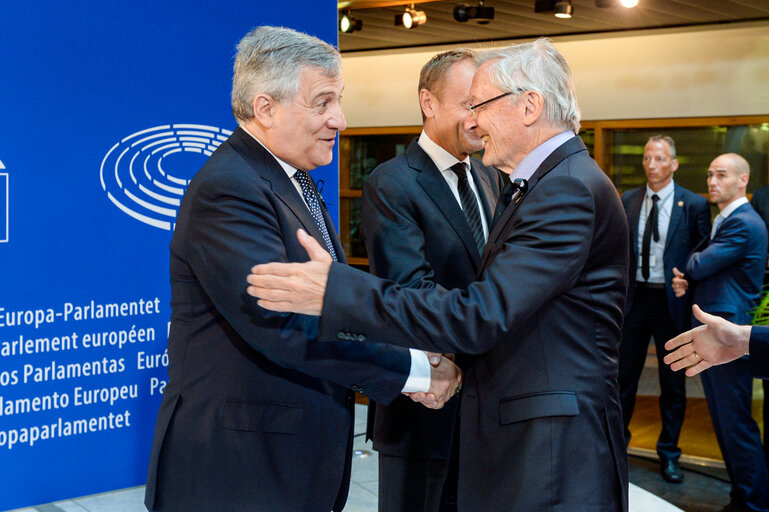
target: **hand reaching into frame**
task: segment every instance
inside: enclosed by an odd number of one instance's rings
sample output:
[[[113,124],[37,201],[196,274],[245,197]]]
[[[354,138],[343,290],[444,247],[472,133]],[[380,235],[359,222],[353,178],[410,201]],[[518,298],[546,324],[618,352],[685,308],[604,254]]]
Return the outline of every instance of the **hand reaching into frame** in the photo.
[[[703,325],[685,332],[665,343],[665,349],[670,350],[678,349],[664,356],[664,362],[669,365],[675,371],[686,368],[686,375],[691,377],[713,366],[733,361],[747,354],[749,346],[751,327],[736,325],[722,318],[704,312],[695,304],[692,309],[694,315]]]

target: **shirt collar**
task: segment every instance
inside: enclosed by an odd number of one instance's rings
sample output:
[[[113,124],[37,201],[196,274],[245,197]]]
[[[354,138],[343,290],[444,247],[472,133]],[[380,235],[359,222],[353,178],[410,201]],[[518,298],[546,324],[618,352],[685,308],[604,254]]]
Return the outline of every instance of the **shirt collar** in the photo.
[[[660,190],[656,192],[649,187],[647,182],[646,191],[646,196],[650,198],[655,194],[659,197],[661,202],[664,202],[674,190],[675,186],[673,179],[664,187]]]
[[[459,162],[459,160],[431,139],[423,129],[417,142],[420,146],[431,159],[440,171],[444,171],[448,169],[453,165]],[[465,163],[469,166],[470,164],[469,156],[461,161]]]
[[[294,174],[296,173],[297,169],[281,159],[276,156],[267,148],[265,144],[260,141],[257,137],[252,134],[242,125],[239,126],[263,147],[280,165],[287,174],[289,178],[293,178]]]
[[[509,179],[522,178],[528,180],[550,154],[567,141],[576,136],[573,131],[569,130],[558,134],[539,145],[522,159],[511,174]]]
[[[743,196],[733,201],[720,211],[719,215],[724,219],[728,218],[734,211],[742,205],[749,202],[748,201],[747,197]]]

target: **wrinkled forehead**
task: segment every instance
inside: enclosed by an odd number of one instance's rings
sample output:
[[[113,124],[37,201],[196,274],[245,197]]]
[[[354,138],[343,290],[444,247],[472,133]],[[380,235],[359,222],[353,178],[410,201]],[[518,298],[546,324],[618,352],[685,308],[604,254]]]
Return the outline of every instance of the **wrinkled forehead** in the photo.
[[[344,87],[344,81],[341,72],[331,73],[327,70],[321,68],[305,66],[300,73],[300,92],[306,95],[314,96],[320,94],[340,94]]]
[[[673,155],[670,147],[667,142],[660,140],[653,140],[646,143],[644,149],[644,153],[656,153],[660,152],[669,157]]]
[[[479,67],[475,73],[471,84],[470,95],[471,100],[474,103],[485,98],[491,92],[499,91],[499,89],[493,86],[490,79],[490,67],[488,61]]]

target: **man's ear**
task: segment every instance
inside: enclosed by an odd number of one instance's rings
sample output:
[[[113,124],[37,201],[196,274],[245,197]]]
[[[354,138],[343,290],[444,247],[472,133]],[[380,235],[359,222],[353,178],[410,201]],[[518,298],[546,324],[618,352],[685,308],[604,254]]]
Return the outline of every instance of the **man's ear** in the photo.
[[[538,119],[542,116],[544,109],[544,98],[538,91],[525,91],[519,101],[522,103],[523,113],[523,121],[525,126],[530,126],[537,122]]]
[[[274,113],[274,110],[276,103],[274,99],[268,95],[264,94],[258,94],[254,99],[252,103],[252,108],[255,120],[259,122],[262,126],[269,127],[272,125]]]
[[[424,115],[428,119],[434,117],[434,113],[433,110],[436,99],[432,92],[426,89],[421,89],[419,95],[420,106]]]

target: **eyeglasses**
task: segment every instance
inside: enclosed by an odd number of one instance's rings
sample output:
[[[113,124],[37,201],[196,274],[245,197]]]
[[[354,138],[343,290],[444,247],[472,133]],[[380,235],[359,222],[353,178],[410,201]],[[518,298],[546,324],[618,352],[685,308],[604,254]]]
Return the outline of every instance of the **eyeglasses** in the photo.
[[[478,109],[487,105],[490,103],[507,96],[515,93],[511,91],[512,92],[507,92],[494,97],[474,105],[467,104],[466,107],[471,113],[476,120],[477,118],[477,113]]]

